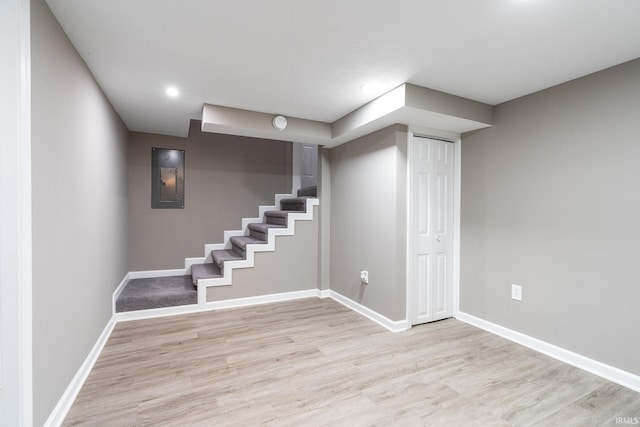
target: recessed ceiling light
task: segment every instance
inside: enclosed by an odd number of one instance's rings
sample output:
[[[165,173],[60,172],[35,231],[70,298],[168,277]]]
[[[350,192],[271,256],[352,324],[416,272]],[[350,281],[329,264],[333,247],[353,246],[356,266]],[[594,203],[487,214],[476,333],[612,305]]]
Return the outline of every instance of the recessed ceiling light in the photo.
[[[179,89],[173,86],[169,86],[171,87],[167,87],[165,92],[168,97],[175,98],[179,96]]]

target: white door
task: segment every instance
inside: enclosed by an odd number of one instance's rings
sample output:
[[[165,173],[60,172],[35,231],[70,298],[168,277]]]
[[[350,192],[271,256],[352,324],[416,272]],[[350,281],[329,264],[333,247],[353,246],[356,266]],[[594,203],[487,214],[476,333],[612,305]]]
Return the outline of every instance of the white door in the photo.
[[[411,321],[413,325],[444,319],[452,316],[453,260],[453,240],[454,144],[450,142],[414,136],[410,142],[411,181],[410,210],[410,287]]]

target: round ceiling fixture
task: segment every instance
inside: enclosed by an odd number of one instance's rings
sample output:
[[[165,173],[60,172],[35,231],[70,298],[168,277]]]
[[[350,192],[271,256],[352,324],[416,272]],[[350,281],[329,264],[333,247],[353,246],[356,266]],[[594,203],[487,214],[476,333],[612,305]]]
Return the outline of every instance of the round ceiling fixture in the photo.
[[[280,131],[284,130],[287,126],[287,120],[284,116],[280,115],[278,115],[273,118],[272,123],[273,127],[278,130]]]

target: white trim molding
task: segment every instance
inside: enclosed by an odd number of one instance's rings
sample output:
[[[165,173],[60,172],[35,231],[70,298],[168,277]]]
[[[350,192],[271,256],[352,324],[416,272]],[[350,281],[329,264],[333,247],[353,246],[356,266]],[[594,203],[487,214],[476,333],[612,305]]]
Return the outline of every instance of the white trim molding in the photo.
[[[453,226],[453,247],[452,300],[452,313],[454,317],[459,310],[460,279],[461,245],[460,241],[461,229],[461,185],[462,179],[461,170],[462,162],[461,164],[462,142],[460,136],[454,142],[455,146],[454,153],[454,187]]]
[[[270,303],[290,301],[307,298],[320,297],[321,291],[314,289],[307,290],[287,292],[224,300],[209,302],[205,304],[197,304],[160,308],[115,313],[115,318],[116,322],[155,318],[194,313],[252,306]]]
[[[31,124],[31,33],[30,2],[26,0],[7,0],[2,2],[0,49],[0,124],[3,134],[0,144],[0,168],[2,172],[0,191],[3,200],[0,217],[0,416],[2,424],[21,427],[33,425],[33,350],[32,263]]]
[[[77,372],[69,384],[45,423],[43,427],[57,427],[62,424],[77,396],[94,366],[104,347],[110,336],[112,331],[116,324],[116,320],[112,316]]]
[[[361,304],[338,293],[332,290],[329,290],[329,297],[348,308],[377,323],[392,332],[400,332],[405,331],[410,328],[409,320],[394,321]]]
[[[640,376],[631,373],[595,360],[549,343],[488,321],[460,311],[457,311],[455,318],[459,320],[524,346],[558,360],[628,388],[640,393]]]
[[[296,291],[250,297],[208,302],[206,305],[209,310],[217,310],[233,308],[238,308],[273,303],[291,301],[300,299],[313,298],[319,297],[319,290],[315,289],[310,289],[308,290]]]
[[[330,292],[332,292],[328,289],[324,289],[326,290],[317,290],[318,294],[318,297],[322,299],[325,299],[330,297]]]
[[[116,302],[118,297],[119,297],[127,283],[131,278],[131,272],[130,272],[128,273],[127,273],[119,284],[114,291],[112,295],[112,314],[116,314]]]
[[[114,313],[114,318],[116,322],[156,318],[177,315],[244,307],[316,297],[321,299],[330,298],[356,312],[379,324],[392,332],[406,331],[410,326],[407,320],[394,321],[332,290],[309,289],[307,290],[261,295],[249,297],[207,302],[206,304],[197,304],[160,308]],[[114,293],[114,302],[116,297],[117,289]]]
[[[172,269],[168,270],[157,270],[141,271],[129,272],[127,275],[129,279],[152,278],[160,277],[164,277],[179,276],[187,274],[185,269]]]

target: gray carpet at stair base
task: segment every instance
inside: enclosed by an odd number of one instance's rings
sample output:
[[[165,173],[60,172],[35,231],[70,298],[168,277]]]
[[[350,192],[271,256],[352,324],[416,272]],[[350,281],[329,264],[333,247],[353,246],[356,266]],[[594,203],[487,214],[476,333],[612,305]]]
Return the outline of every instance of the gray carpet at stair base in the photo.
[[[197,304],[197,291],[192,282],[191,276],[173,276],[171,277],[163,277],[139,279],[131,279],[125,286],[122,292],[116,302],[116,312],[120,312],[165,307],[193,304]]]

